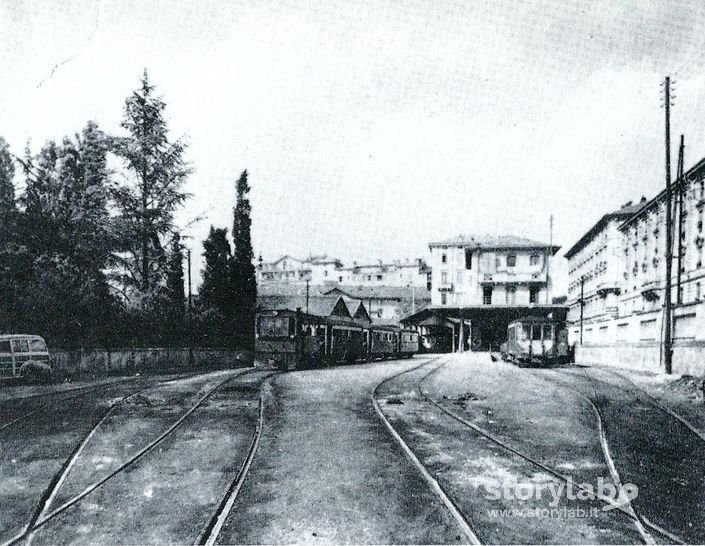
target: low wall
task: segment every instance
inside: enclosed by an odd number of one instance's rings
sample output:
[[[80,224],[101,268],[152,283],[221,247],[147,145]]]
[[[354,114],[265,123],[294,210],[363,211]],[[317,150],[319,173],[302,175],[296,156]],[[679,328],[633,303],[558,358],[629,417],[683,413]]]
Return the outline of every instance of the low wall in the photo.
[[[133,349],[116,349],[112,350],[98,349],[69,351],[61,350],[51,350],[54,366],[58,373],[71,376],[92,375],[117,375],[139,373],[152,373],[171,372],[181,370],[206,369],[252,366],[252,353],[248,351],[224,349],[208,349],[198,348],[193,350],[191,356],[188,348],[135,348]]]
[[[654,342],[635,343],[593,344],[575,345],[575,362],[579,364],[593,364],[641,370],[656,373],[665,373],[661,344]],[[691,341],[687,342],[676,342],[673,346],[673,373],[700,376],[705,375],[705,342],[699,341]]]

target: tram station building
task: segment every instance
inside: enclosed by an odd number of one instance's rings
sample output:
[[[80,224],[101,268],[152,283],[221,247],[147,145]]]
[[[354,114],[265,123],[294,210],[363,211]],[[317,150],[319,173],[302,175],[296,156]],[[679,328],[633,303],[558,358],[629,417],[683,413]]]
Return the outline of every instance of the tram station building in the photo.
[[[404,326],[417,328],[427,348],[441,352],[497,349],[506,337],[506,328],[512,320],[526,316],[550,316],[558,320],[564,320],[568,307],[552,304],[552,290],[551,263],[560,247],[511,235],[462,235],[449,239],[430,243],[431,264],[431,306],[402,320]]]

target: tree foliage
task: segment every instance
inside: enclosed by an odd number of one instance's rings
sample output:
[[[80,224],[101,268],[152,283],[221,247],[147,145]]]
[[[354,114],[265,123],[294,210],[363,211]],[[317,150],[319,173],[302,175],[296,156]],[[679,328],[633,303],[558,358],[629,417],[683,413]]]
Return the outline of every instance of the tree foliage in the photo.
[[[249,199],[248,173],[245,169],[236,183],[236,202],[233,213],[233,234],[234,248],[231,268],[232,282],[234,293],[233,309],[235,318],[234,331],[240,343],[247,347],[252,347],[254,343],[254,323],[257,293],[256,276],[251,238],[251,205]]]
[[[155,87],[150,83],[145,70],[139,88],[126,99],[122,126],[129,135],[113,139],[113,151],[122,159],[126,170],[125,182],[116,187],[114,194],[115,203],[119,211],[119,221],[117,225],[118,247],[121,252],[123,271],[122,283],[131,290],[137,303],[144,303],[159,290],[165,281],[167,253],[164,248],[165,241],[174,231],[174,213],[183,203],[188,195],[182,191],[183,183],[191,171],[184,159],[185,143],[180,139],[170,142],[164,112],[167,105],[155,95]]]

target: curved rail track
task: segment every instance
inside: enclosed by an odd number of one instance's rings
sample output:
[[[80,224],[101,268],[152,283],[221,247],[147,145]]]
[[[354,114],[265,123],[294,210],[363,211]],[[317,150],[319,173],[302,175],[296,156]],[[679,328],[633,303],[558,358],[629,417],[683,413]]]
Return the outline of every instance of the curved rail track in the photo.
[[[264,384],[260,389],[258,405],[258,418],[248,451],[244,460],[234,479],[233,479],[219,505],[207,524],[201,532],[194,543],[196,545],[205,545],[210,546],[214,545],[231,510],[249,471],[251,465],[258,448],[264,424]],[[274,374],[272,373],[264,379],[264,383]]]
[[[6,542],[1,546],[11,546],[22,542],[31,543],[33,533],[64,512],[81,501],[97,489],[140,460],[160,444],[176,430],[190,416],[196,411],[220,388],[227,383],[255,370],[249,367],[238,374],[230,376],[209,389],[184,413],[163,432],[118,467],[87,487],[80,493],[65,501],[61,506],[49,511],[51,505],[70,470],[74,465],[91,438],[114,410],[128,400],[146,391],[183,378],[176,378],[159,384],[145,387],[122,398],[109,409],[86,434],[59,471],[51,481],[41,498],[38,506],[24,530]]]
[[[376,412],[392,436],[401,447],[407,457],[420,473],[431,490],[442,502],[456,522],[469,544],[482,544],[473,530],[468,519],[439,483],[418,458],[389,421],[382,411],[377,399],[380,388],[395,379],[405,374],[410,373],[437,361],[441,357],[437,357],[410,368],[397,373],[385,379],[376,386],[371,394],[371,401]]]
[[[447,364],[447,359],[431,370],[418,381],[417,389],[421,399],[429,403],[446,415],[466,427],[471,429],[496,445],[545,472],[558,482],[568,484],[569,479],[555,469],[514,447],[495,435],[465,418],[433,398],[423,387],[424,383]],[[632,521],[644,542],[648,544],[656,544],[655,536],[677,544],[685,544],[684,540],[650,521],[636,512],[630,502],[620,503],[611,498],[597,494],[593,491],[585,491],[595,499],[619,511]],[[455,503],[430,474],[383,415],[376,400],[376,393],[383,384],[420,368],[435,361],[433,360],[391,376],[377,386],[372,396],[375,407],[392,434],[402,446],[409,457],[422,473],[437,494],[440,488],[445,506],[452,506],[451,511],[456,519],[461,518],[469,528],[468,520],[457,507]],[[599,440],[605,460],[615,484],[621,487],[622,483],[614,463],[604,431],[603,417],[593,402],[587,396],[577,391],[589,404],[597,420]],[[471,542],[479,543],[479,540],[471,529],[472,537]],[[571,483],[574,487],[581,489],[580,484]]]

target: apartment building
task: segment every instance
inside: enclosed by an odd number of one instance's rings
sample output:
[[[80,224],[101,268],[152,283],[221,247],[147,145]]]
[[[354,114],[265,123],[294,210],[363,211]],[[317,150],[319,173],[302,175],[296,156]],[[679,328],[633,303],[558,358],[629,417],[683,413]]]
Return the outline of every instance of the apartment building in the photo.
[[[645,205],[645,198],[638,204],[627,203],[617,210],[603,216],[564,254],[568,262],[569,277],[568,294],[568,322],[577,323],[582,315],[584,323],[590,323],[617,316],[620,296],[622,290],[625,259],[624,246],[619,227]]]
[[[430,243],[432,278],[431,284],[432,306],[455,306],[460,307],[482,305],[507,306],[549,304],[551,295],[550,262],[558,247],[514,236],[462,236],[442,241]]]
[[[601,229],[590,229],[566,255],[569,261],[570,341],[581,345],[576,358],[595,363],[633,365],[651,369],[663,368],[664,299],[666,280],[666,190],[649,200],[641,202],[635,210],[625,210],[626,218],[615,216],[602,224]],[[705,210],[705,159],[701,161],[685,173],[683,185],[673,183],[673,232],[672,291],[674,368],[681,373],[702,373],[705,367],[705,305],[702,298],[705,281],[704,253],[705,239],[703,224]],[[580,320],[580,284],[583,288],[583,316]],[[682,194],[682,215],[679,210]]]
[[[431,306],[403,319],[404,325],[418,328],[429,348],[440,351],[452,351],[497,349],[506,337],[506,327],[510,321],[526,315],[546,316],[550,314],[560,320],[565,318],[567,307],[552,304],[551,262],[559,247],[515,236],[463,235],[454,238],[430,243],[431,291]]]

